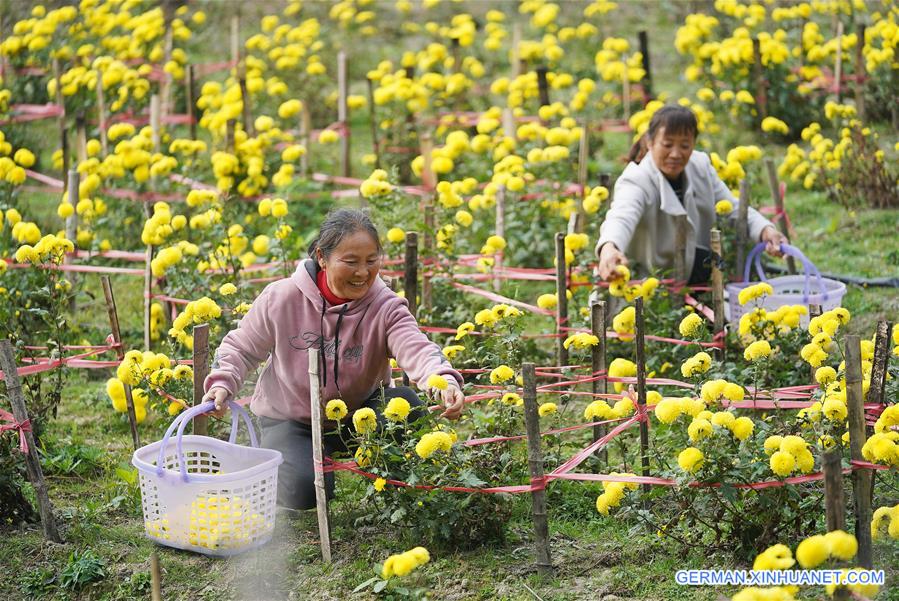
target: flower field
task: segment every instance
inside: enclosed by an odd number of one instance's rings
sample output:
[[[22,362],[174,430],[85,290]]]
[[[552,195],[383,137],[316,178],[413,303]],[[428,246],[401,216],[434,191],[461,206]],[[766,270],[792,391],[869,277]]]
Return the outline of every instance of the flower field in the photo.
[[[650,2],[454,2],[435,0],[241,3],[223,0],[83,0],[73,3],[8,2],[0,19],[0,329],[5,377],[0,396],[0,599],[87,599],[168,599],[899,599],[899,136],[899,7],[885,0]],[[326,533],[316,512],[264,511],[253,491],[210,488],[169,513],[149,517],[146,477],[130,463],[135,449],[162,439],[173,420],[198,403],[216,350],[269,284],[291,276],[330,209],[365,208],[378,227],[384,251],[379,272],[464,379],[465,411],[457,422],[441,418],[438,404],[420,412],[401,396],[354,411],[340,398],[322,398],[320,412],[346,448],[315,467],[337,481]],[[596,244],[630,148],[666,103],[690,108],[698,119],[697,145],[737,200],[715,199],[710,284],[688,285],[685,262],[644,275],[621,264],[606,281],[597,276]],[[674,573],[684,569],[885,571],[883,584],[776,586],[681,586]],[[804,253],[789,261],[764,258],[769,281],[741,282],[755,241],[747,238],[746,205],[765,216]],[[848,289],[822,306],[777,287],[806,258]],[[231,420],[201,416],[193,430],[226,441]],[[226,475],[212,460],[199,459],[202,479]],[[448,380],[435,373],[414,384],[440,392]],[[251,373],[236,400],[246,406],[258,376]],[[394,380],[401,383],[405,367],[391,357]]]

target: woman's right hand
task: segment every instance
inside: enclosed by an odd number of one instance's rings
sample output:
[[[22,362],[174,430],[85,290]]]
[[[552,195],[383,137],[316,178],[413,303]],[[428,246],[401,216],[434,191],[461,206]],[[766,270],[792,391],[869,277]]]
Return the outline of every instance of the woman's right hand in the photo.
[[[226,404],[230,393],[225,389],[221,387],[212,387],[203,397],[202,402],[215,401],[215,410],[208,413],[217,418],[223,418],[229,408]]]
[[[609,280],[616,268],[620,265],[628,265],[628,258],[612,243],[610,242],[603,245],[600,251],[597,269],[597,274],[604,280]]]

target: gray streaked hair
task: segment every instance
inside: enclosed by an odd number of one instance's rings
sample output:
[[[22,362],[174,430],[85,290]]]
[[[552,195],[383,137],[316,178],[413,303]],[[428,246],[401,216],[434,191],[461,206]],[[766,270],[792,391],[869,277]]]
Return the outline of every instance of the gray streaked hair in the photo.
[[[336,209],[329,212],[320,227],[319,233],[308,247],[308,257],[316,259],[317,250],[321,250],[323,256],[327,259],[344,238],[359,231],[363,231],[369,234],[376,243],[379,253],[383,252],[378,231],[367,212],[353,209]]]

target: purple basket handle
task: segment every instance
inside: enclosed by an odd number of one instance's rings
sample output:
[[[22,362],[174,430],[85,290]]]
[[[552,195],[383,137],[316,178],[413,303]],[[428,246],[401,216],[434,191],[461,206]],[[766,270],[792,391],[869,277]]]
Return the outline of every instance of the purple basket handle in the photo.
[[[194,417],[211,411],[215,409],[214,401],[207,401],[185,411],[175,418],[167,430],[162,440],[157,461],[157,475],[161,477],[165,470],[163,466],[164,456],[169,440],[177,427],[176,447],[182,481],[190,482],[191,478],[187,471],[182,445],[182,438],[185,427]],[[251,446],[258,447],[258,440],[250,418],[246,411],[238,404],[229,399],[228,404],[232,411],[232,422],[229,443],[235,444],[239,418],[242,418],[249,432]]]
[[[810,279],[813,274],[816,278],[819,290],[826,301],[828,294],[823,282],[818,268],[796,247],[788,244],[781,244],[781,252],[785,255],[797,258],[803,264],[805,277],[803,297],[803,304],[807,304],[810,296]],[[761,242],[754,246],[747,257],[743,275],[743,281],[748,282],[751,268],[754,262],[756,271],[761,281],[767,281],[761,262],[761,254],[767,243]]]

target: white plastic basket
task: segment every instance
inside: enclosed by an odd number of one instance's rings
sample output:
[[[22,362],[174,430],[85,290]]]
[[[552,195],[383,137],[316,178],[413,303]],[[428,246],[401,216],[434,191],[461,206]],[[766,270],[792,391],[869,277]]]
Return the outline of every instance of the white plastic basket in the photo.
[[[184,428],[195,416],[212,410],[215,404],[210,401],[186,410],[173,421],[162,440],[142,447],[133,454],[132,464],[138,469],[146,536],[160,544],[214,556],[230,556],[261,546],[270,540],[274,528],[278,469],[283,460],[280,451],[260,448],[248,414],[237,404],[231,402],[232,416],[231,436],[228,442],[205,436],[183,435]],[[239,416],[243,419],[249,431],[252,448],[235,444]],[[177,436],[171,436],[177,427]]]
[[[784,305],[820,305],[823,312],[839,307],[846,292],[846,286],[841,282],[821,276],[818,270],[798,248],[783,243],[781,249],[784,254],[798,258],[805,268],[805,275],[795,275],[783,276],[767,279],[761,265],[760,254],[766,243],[759,243],[752,250],[747,258],[742,282],[727,284],[729,316],[730,323],[737,327],[743,314],[757,306],[771,312]],[[755,283],[749,281],[749,274],[754,261],[757,273],[762,281],[766,281],[772,286],[774,293],[760,298],[751,305],[745,307],[739,303],[738,297],[741,290]],[[807,314],[800,317],[801,327],[807,327],[810,318]]]

